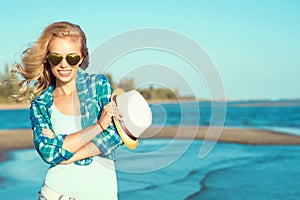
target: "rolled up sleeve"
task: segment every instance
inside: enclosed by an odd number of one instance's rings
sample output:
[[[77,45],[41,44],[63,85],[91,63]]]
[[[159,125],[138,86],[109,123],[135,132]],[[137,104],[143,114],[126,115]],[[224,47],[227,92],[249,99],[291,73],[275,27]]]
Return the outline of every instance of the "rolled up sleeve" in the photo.
[[[30,116],[31,124],[34,136],[33,139],[34,145],[38,153],[45,162],[51,164],[51,165],[55,165],[65,160],[67,160],[71,158],[74,154],[74,153],[68,151],[63,148],[62,147],[66,135],[58,135],[54,138],[49,138],[43,135],[42,133],[42,129],[45,128],[49,128],[50,130],[50,125],[48,124],[45,116],[41,113],[40,109],[34,101],[33,101],[31,105],[30,112]]]
[[[118,147],[123,145],[123,143],[120,137],[117,133],[115,127],[112,125],[110,125],[105,131],[99,134],[92,140],[95,145],[100,149],[103,155],[108,155],[114,150]]]
[[[119,146],[123,145],[121,138],[117,132],[117,131],[115,127],[112,122],[109,127],[104,131],[96,136],[92,141],[101,151],[103,155],[108,155]],[[96,88],[98,97],[98,101],[101,109],[100,113],[101,113],[103,108],[106,104],[110,102],[110,100],[112,92],[112,88],[108,78],[106,76],[102,75],[98,77],[101,79],[96,81]]]

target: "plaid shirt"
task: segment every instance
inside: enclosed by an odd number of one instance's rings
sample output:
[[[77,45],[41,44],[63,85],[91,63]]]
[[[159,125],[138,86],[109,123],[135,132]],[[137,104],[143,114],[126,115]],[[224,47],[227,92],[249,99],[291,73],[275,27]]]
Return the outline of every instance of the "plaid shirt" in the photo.
[[[70,158],[75,154],[62,148],[63,142],[66,136],[66,134],[55,134],[51,122],[51,117],[53,101],[53,94],[54,86],[51,86],[39,96],[31,102],[30,115],[31,123],[34,135],[33,141],[37,151],[44,161],[52,165],[55,165]],[[80,103],[80,111],[82,115],[81,124],[83,129],[96,123],[100,116],[103,108],[110,100],[112,89],[107,77],[101,74],[95,75],[89,75],[80,68],[79,68],[76,79],[76,85]],[[92,141],[102,152],[100,156],[115,160],[115,155],[114,150],[123,144],[121,139],[112,123],[104,132],[98,134]],[[57,136],[54,138],[48,138],[42,134],[42,128],[48,128]],[[92,158],[87,158],[74,162],[79,165],[87,165],[92,162]]]

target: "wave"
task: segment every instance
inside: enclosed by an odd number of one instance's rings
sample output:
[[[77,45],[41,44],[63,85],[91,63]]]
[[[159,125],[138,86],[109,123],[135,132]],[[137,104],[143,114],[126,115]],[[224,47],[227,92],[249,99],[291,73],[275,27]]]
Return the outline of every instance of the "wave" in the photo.
[[[239,199],[243,200],[248,199],[297,199],[299,194],[298,190],[300,183],[294,180],[300,176],[296,166],[298,166],[300,162],[297,158],[298,156],[293,147],[289,148],[283,147],[274,148],[273,150],[268,147],[262,149],[269,151],[250,158],[233,160],[229,160],[229,165],[214,169],[206,173],[203,179],[200,180],[200,189],[196,192],[191,194],[184,199],[187,200],[192,200],[199,199],[203,200],[208,199]],[[295,147],[299,150],[299,146]]]

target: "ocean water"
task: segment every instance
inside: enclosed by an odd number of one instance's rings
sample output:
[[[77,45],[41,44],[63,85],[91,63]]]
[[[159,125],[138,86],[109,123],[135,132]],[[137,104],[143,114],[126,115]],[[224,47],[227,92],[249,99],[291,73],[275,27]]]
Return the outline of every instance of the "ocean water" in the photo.
[[[210,153],[203,159],[199,159],[199,152],[203,142],[199,140],[141,139],[138,148],[132,152],[123,147],[117,150],[117,160],[116,165],[117,169],[119,200],[144,199],[167,199],[190,200],[198,199],[205,200],[239,200],[266,199],[275,200],[288,199],[295,200],[300,198],[300,145],[289,146],[275,145],[247,145],[218,142]],[[227,102],[225,106],[224,127],[233,127],[263,129],[293,134],[300,135],[300,100],[294,101],[279,101],[271,102],[253,101]],[[0,199],[10,200],[15,199],[29,200],[36,199],[36,195],[41,185],[48,167],[40,158],[34,149],[18,150],[9,152],[10,159],[0,163]],[[222,116],[224,108],[222,103],[213,105],[209,102],[202,102],[196,103],[187,102],[183,103],[150,104],[153,114],[153,126],[165,126],[196,125],[205,126],[222,122]],[[0,110],[0,129],[9,129],[30,128],[29,115],[28,110]],[[212,121],[213,109],[219,115]]]
[[[293,199],[299,199],[300,191],[300,161],[299,156],[300,150],[300,146],[258,146],[224,143],[218,143],[210,154],[201,160],[198,156],[202,141],[179,140],[173,141],[169,139],[143,139],[141,145],[134,151],[129,151],[123,148],[117,151],[117,160],[116,164],[118,181],[119,200],[126,200],[138,199],[149,200],[157,199],[188,200],[194,200],[198,199],[205,200],[212,199],[233,200],[231,199],[239,200],[268,199],[272,200]],[[36,194],[40,187],[48,167],[41,160],[33,149],[15,150],[10,153],[11,159],[0,164],[0,176],[5,180],[0,183],[0,195],[1,199],[10,200],[16,199],[29,200],[36,199]],[[173,151],[168,151],[160,152],[161,148],[166,148],[173,142]],[[186,149],[180,147],[188,145],[189,147],[184,152],[178,152],[174,149]],[[166,160],[170,160],[170,158],[176,158],[167,164]]]
[[[202,126],[217,125],[223,125],[226,127],[234,127],[249,128],[262,129],[283,132],[293,134],[300,135],[300,100],[291,100],[287,101],[238,101],[222,103],[200,102],[161,103],[159,104],[149,104],[153,114],[152,126],[189,126],[198,125]],[[0,130],[7,129],[31,128],[29,118],[29,111],[27,110],[0,110]]]

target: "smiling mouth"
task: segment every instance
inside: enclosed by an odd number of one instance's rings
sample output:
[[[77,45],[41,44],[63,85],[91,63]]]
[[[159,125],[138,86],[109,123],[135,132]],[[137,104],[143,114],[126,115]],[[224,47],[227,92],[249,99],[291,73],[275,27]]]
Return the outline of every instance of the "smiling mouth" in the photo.
[[[59,74],[62,76],[69,76],[70,75],[72,70],[58,70]]]

